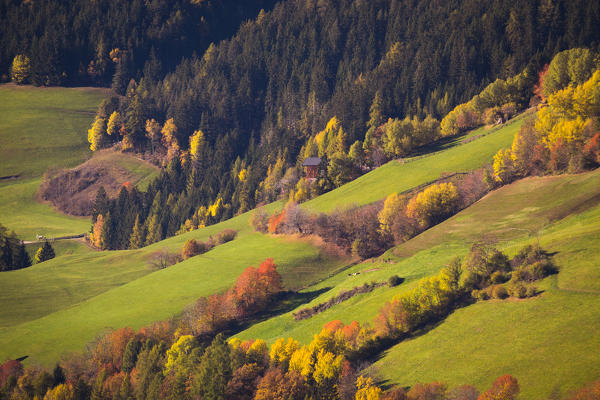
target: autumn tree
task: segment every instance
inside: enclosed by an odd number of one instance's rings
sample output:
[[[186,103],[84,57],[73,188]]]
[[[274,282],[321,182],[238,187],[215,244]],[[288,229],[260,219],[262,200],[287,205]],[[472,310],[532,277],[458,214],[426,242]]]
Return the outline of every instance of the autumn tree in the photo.
[[[512,376],[507,374],[500,377],[495,380],[491,388],[479,396],[478,400],[512,400],[516,398],[520,391],[519,385],[517,379]]]
[[[355,397],[356,400],[378,400],[381,398],[382,390],[374,384],[372,378],[368,377],[363,377],[361,374],[357,379],[356,383],[357,391]]]
[[[182,258],[185,260],[189,258],[193,257],[201,253],[201,249],[199,243],[194,239],[190,239],[186,241],[182,250]]]
[[[29,81],[31,66],[30,58],[23,54],[19,54],[14,57],[11,69],[11,77],[12,81],[18,84],[23,84]]]
[[[459,202],[459,196],[458,191],[455,185],[451,183],[441,183],[432,185],[412,198],[407,205],[406,212],[409,217],[415,218],[425,227],[437,224],[450,216],[457,210]]]
[[[167,159],[170,160],[178,156],[180,151],[180,147],[177,139],[177,135],[178,129],[175,123],[173,118],[169,118],[164,124],[161,131],[162,138],[161,139],[162,143],[168,151],[167,155]]]
[[[101,149],[105,145],[106,141],[106,123],[103,117],[96,116],[96,117],[91,127],[88,131],[88,141],[90,144],[90,150],[95,151]]]
[[[156,142],[161,139],[161,126],[154,118],[146,120],[145,128],[146,136],[150,141],[152,154],[154,155]]]
[[[197,130],[190,138],[190,154],[193,160],[197,163],[201,156],[206,145],[206,141],[204,133],[200,130]]]
[[[390,233],[393,221],[398,214],[402,213],[406,203],[405,199],[396,192],[387,196],[384,202],[384,206],[378,215],[378,219],[380,226],[381,231],[385,233]]]
[[[118,111],[113,111],[109,117],[107,124],[106,134],[110,137],[112,141],[118,141],[119,137],[123,123],[121,115]]]

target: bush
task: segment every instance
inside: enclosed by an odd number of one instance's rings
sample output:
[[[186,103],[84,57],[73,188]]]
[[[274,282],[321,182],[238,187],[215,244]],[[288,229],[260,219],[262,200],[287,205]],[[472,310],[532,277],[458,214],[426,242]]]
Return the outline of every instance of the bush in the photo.
[[[533,297],[537,295],[538,293],[537,287],[534,285],[528,285],[527,287],[526,296],[529,297]]]
[[[218,244],[222,244],[234,240],[237,235],[237,231],[232,229],[226,229],[218,234],[216,239]]]
[[[509,279],[508,278],[503,272],[499,271],[494,271],[490,277],[492,284],[500,284],[505,282]]]
[[[527,288],[524,284],[520,282],[516,282],[509,287],[509,292],[512,297],[523,298],[527,297]]]
[[[185,242],[185,243],[183,247],[181,255],[184,260],[200,254],[199,249],[199,243],[194,239],[190,239]]]
[[[259,232],[266,233],[268,229],[268,225],[269,217],[264,208],[265,207],[260,207],[255,210],[250,219],[250,224],[254,229],[254,230]]]
[[[509,295],[507,289],[502,285],[497,285],[492,287],[492,296],[497,299],[504,299],[508,297]]]
[[[397,275],[392,275],[388,280],[388,286],[390,287],[394,287],[400,285],[405,280]]]

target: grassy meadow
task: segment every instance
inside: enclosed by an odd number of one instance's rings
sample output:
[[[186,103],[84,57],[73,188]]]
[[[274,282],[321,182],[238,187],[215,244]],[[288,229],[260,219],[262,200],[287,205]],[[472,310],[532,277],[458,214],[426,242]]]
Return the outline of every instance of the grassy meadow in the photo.
[[[306,344],[330,320],[370,322],[383,303],[413,287],[419,279],[436,273],[454,257],[466,254],[474,241],[486,238],[511,255],[524,245],[539,240],[544,248],[553,253],[561,272],[541,282],[542,295],[525,301],[483,301],[455,311],[447,319],[379,355],[371,370],[385,384],[411,385],[439,379],[453,385],[469,383],[485,389],[499,375],[510,372],[520,380],[524,398],[542,398],[555,386],[564,392],[600,375],[597,359],[588,349],[600,347],[598,308],[600,304],[600,273],[598,269],[600,244],[600,170],[584,174],[525,179],[493,192],[469,208],[377,258],[353,266],[350,259],[330,254],[312,240],[254,233],[249,225],[251,211],[216,225],[189,232],[137,250],[97,252],[78,242],[56,242],[57,258],[24,270],[2,273],[0,289],[0,359],[29,356],[27,363],[51,366],[65,353],[81,351],[84,345],[108,329],[130,326],[134,328],[177,315],[198,297],[224,291],[246,267],[273,257],[288,289],[302,289],[314,298],[300,309],[323,302],[341,292],[370,281],[382,282],[397,274],[406,280],[394,289],[385,286],[357,296],[307,320],[295,321],[290,311],[259,322],[235,336],[245,339],[262,338],[269,342],[288,335]],[[440,148],[437,152],[390,163],[305,204],[308,210],[326,212],[353,204],[365,204],[380,200],[390,193],[405,191],[439,178],[442,174],[467,171],[484,166],[498,149],[509,146],[527,114],[491,130],[481,128]],[[0,222],[29,239],[41,230],[48,236],[85,232],[89,229],[89,219],[63,216],[35,199],[45,166],[32,165],[27,178],[0,183]],[[238,230],[237,238],[208,252],[162,270],[153,270],[148,261],[158,251],[179,252],[187,239],[205,240],[225,229]],[[119,163],[140,177],[136,184],[143,188],[154,174],[133,158],[115,156],[99,154],[100,162]],[[64,166],[73,166],[89,156],[84,141],[80,160],[66,161]],[[281,202],[266,206],[269,213],[281,208]],[[91,116],[79,133],[84,138]],[[1,87],[6,93],[23,88]],[[29,245],[27,251],[34,252],[37,245]],[[547,373],[554,369],[562,374]]]
[[[5,84],[0,87],[0,177],[18,175],[19,179],[0,180],[0,223],[17,233],[22,240],[34,240],[37,233],[49,237],[84,233],[89,230],[89,218],[71,217],[55,211],[51,205],[40,203],[37,198],[37,191],[48,168],[72,168],[92,157],[87,140],[87,131],[102,100],[108,96],[108,90],[96,88],[43,88]],[[107,165],[116,165],[129,171],[134,178],[133,182],[144,188],[156,173],[154,168],[130,155],[104,153],[96,156],[97,162]]]
[[[260,338],[273,342],[278,337],[293,337],[305,343],[330,320],[371,322],[383,303],[413,287],[420,278],[436,273],[454,257],[465,255],[474,241],[484,238],[495,241],[497,247],[512,255],[526,244],[539,240],[543,248],[554,254],[560,273],[545,279],[538,287],[544,292],[534,299],[480,302],[454,312],[444,321],[393,347],[379,357],[371,370],[383,383],[410,386],[420,382],[443,381],[451,385],[472,384],[481,389],[488,387],[497,376],[508,373],[518,378],[523,391],[523,398],[544,398],[555,388],[566,391],[582,385],[600,374],[596,355],[589,354],[589,349],[600,347],[600,339],[596,333],[600,328],[597,310],[600,303],[600,270],[596,267],[600,262],[600,205],[596,202],[600,191],[600,170],[580,175],[526,179],[496,191],[450,219],[386,253],[378,259],[357,265],[306,290],[330,289],[310,302],[309,306],[324,302],[341,291],[372,281],[381,282],[396,273],[406,281],[395,288],[382,287],[368,294],[359,295],[307,320],[295,321],[291,312],[253,326],[237,336],[243,339]]]

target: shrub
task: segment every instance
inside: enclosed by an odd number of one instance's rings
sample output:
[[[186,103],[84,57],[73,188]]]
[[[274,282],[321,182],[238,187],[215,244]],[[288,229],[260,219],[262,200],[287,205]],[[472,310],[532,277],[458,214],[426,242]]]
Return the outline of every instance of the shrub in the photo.
[[[237,235],[237,231],[232,229],[228,229],[224,230],[218,234],[216,239],[219,245],[220,244],[226,243],[233,240],[234,240]]]
[[[266,233],[268,229],[268,223],[269,219],[268,215],[265,210],[263,206],[255,210],[250,219],[250,224],[254,229],[254,230],[259,232]]]
[[[489,294],[487,290],[483,289],[484,290],[474,290],[472,291],[472,295],[473,297],[478,299],[479,300],[487,300],[490,298]]]
[[[527,286],[526,297],[533,297],[537,295],[538,291],[536,286],[534,285],[529,285]]]
[[[197,255],[200,254],[199,249],[199,243],[194,239],[190,239],[185,242],[185,243],[182,250],[182,258],[185,260],[192,257]]]
[[[492,284],[500,284],[505,282],[508,280],[507,275],[500,271],[494,271],[490,277]]]
[[[400,285],[405,280],[397,275],[392,275],[388,280],[388,286],[390,287],[394,287]]]
[[[493,297],[497,299],[504,299],[508,297],[509,295],[507,290],[505,286],[501,285],[495,285],[497,286],[493,286],[492,293]]]
[[[512,297],[523,298],[527,297],[527,288],[524,284],[520,282],[516,282],[509,287],[509,292]]]

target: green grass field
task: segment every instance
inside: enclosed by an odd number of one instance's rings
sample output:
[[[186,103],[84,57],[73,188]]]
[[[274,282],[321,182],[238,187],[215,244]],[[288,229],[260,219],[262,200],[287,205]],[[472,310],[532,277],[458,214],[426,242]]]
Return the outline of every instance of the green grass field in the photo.
[[[436,327],[390,349],[374,364],[372,372],[379,376],[382,383],[409,386],[419,382],[444,381],[451,385],[472,384],[482,389],[490,386],[494,378],[509,372],[520,380],[524,398],[545,398],[556,386],[565,392],[598,377],[600,370],[597,354],[589,351],[600,347],[598,306],[600,302],[600,240],[600,203],[600,170],[580,175],[526,179],[494,192],[459,214],[385,254],[376,261],[360,264],[309,289],[332,288],[312,301],[310,305],[324,302],[341,291],[371,281],[384,281],[395,273],[407,280],[396,288],[382,287],[369,294],[359,295],[307,320],[294,321],[291,312],[253,326],[237,336],[243,339],[262,338],[272,342],[277,338],[291,336],[306,343],[330,320],[370,322],[384,302],[409,289],[422,277],[436,273],[454,257],[464,255],[473,241],[485,237],[496,242],[498,246],[511,255],[524,245],[539,240],[544,248],[553,253],[561,273],[544,280],[540,286],[545,292],[537,298],[524,301],[486,301],[458,310]],[[349,272],[362,272],[356,276],[349,276]]]
[[[436,180],[444,173],[465,172],[479,168],[491,162],[493,155],[501,148],[510,147],[515,134],[530,113],[526,112],[510,121],[499,129],[494,129],[493,133],[486,135],[486,128],[477,129],[466,137],[485,136],[461,145],[453,141],[446,150],[418,157],[405,159],[403,163],[396,161],[391,161],[381,167],[376,169],[337,189],[322,195],[305,203],[305,207],[313,211],[328,212],[338,208],[342,208],[354,205],[364,205],[384,198],[391,193],[407,191],[422,184]]]
[[[297,288],[326,277],[329,273],[344,266],[348,260],[332,257],[306,241],[272,237],[252,232],[248,224],[249,214],[245,214],[220,224],[172,238],[140,250],[79,253],[66,255],[30,268],[5,274],[0,282],[0,303],[5,306],[0,314],[0,359],[30,355],[31,361],[48,365],[55,361],[66,351],[78,351],[108,327],[140,326],[171,317],[199,297],[225,290],[248,265],[256,265],[270,256],[274,259],[287,287]],[[152,253],[164,249],[179,252],[185,240],[193,237],[203,241],[226,228],[238,229],[240,233],[234,241],[218,246],[211,251],[165,269],[152,272],[147,261]]]
[[[0,176],[20,175],[19,179],[0,181],[0,223],[17,233],[22,240],[33,240],[37,233],[50,237],[84,233],[89,230],[89,218],[70,217],[56,211],[49,205],[40,203],[37,199],[37,192],[43,174],[49,168],[71,168],[81,163],[92,156],[87,139],[87,131],[100,103],[108,94],[107,89],[89,88],[40,88],[8,84],[0,86],[0,161]],[[141,188],[145,188],[156,173],[155,169],[129,155],[112,153],[97,155],[98,161],[120,166],[131,172],[133,179]]]
[[[87,159],[91,154],[87,141],[87,130],[102,99],[107,96],[107,89],[85,88],[37,88],[29,86],[0,85],[0,160],[0,176],[21,174],[22,178],[40,177],[48,167],[73,167]]]
[[[84,248],[71,249],[72,254],[66,254],[42,265],[10,275],[2,282],[6,295],[0,298],[0,303],[8,305],[7,311],[0,315],[0,323],[4,328],[0,333],[0,357],[27,354],[42,362],[53,362],[64,350],[77,350],[106,327],[137,326],[178,313],[187,304],[201,295],[210,294],[228,287],[244,267],[269,256],[275,258],[288,286],[300,287],[316,280],[325,278],[337,269],[343,267],[346,261],[327,256],[307,242],[276,239],[251,233],[248,225],[249,213],[220,224],[169,239],[137,251],[97,253]],[[150,274],[146,260],[152,252],[165,248],[178,252],[187,238],[193,237],[205,239],[225,228],[232,228],[240,231],[239,239],[204,256],[155,273]],[[213,275],[198,275],[197,281],[184,275],[199,269],[195,265],[213,265]],[[510,125],[479,140],[497,136],[506,136],[505,130],[514,128]],[[64,335],[63,324],[73,331],[68,342],[59,341]],[[43,282],[55,271],[61,271],[48,286]],[[128,305],[122,310],[116,306],[120,300]],[[43,220],[45,210],[41,210],[39,221]],[[272,210],[282,205],[274,204],[268,207]],[[29,227],[31,234],[37,226],[33,225]],[[215,254],[215,258],[207,259],[209,254]],[[156,292],[165,293],[161,296],[155,296]],[[36,298],[35,292],[44,293]],[[449,152],[459,147],[450,147]],[[35,207],[44,207],[34,202]],[[423,183],[415,180],[415,185]],[[220,271],[214,276],[214,270]],[[143,288],[155,288],[149,291]]]
[[[561,273],[542,282],[543,296],[525,301],[483,302],[458,310],[437,326],[388,350],[372,367],[382,383],[407,385],[441,379],[452,385],[469,383],[483,389],[502,373],[512,373],[520,380],[524,398],[543,398],[556,386],[566,391],[600,375],[597,356],[588,350],[599,347],[600,320],[596,311],[600,301],[599,241],[600,231],[600,170],[588,174],[526,179],[497,190],[454,217],[379,257],[345,269],[350,260],[332,257],[308,241],[253,233],[248,223],[251,212],[216,225],[180,235],[139,250],[108,252],[96,252],[76,242],[57,244],[58,258],[24,270],[1,274],[0,289],[0,359],[29,355],[28,363],[52,364],[66,352],[77,351],[107,329],[128,326],[137,327],[176,315],[197,298],[227,289],[244,268],[273,256],[288,288],[308,287],[303,291],[322,293],[302,308],[324,302],[341,291],[372,281],[383,282],[396,273],[407,280],[396,288],[381,287],[370,293],[357,296],[307,320],[296,322],[289,312],[258,323],[236,336],[246,339],[262,338],[272,342],[277,338],[291,336],[307,344],[328,320],[370,322],[384,302],[412,287],[422,277],[436,273],[456,255],[464,255],[473,241],[486,237],[497,242],[497,246],[512,254],[524,244],[539,240],[546,249],[553,252]],[[483,128],[470,133],[466,138],[485,135],[465,144],[451,143],[435,154],[416,157],[402,164],[394,161],[340,188],[307,203],[309,209],[325,212],[352,204],[364,204],[379,200],[391,192],[407,190],[438,178],[440,174],[471,170],[484,165],[499,148],[508,146],[523,121],[523,116],[490,133]],[[37,203],[34,196],[39,180],[5,182],[1,186],[0,222],[7,219],[31,236],[42,226],[56,234],[71,233],[80,226],[89,230],[89,221],[57,215],[50,207]],[[227,228],[239,230],[238,238],[209,252],[163,270],[153,271],[146,260],[158,250],[179,251],[188,238],[204,240]],[[272,212],[282,206],[279,202],[266,207]],[[19,215],[35,215],[37,219],[21,220]],[[565,372],[558,375],[547,372],[553,369]]]

